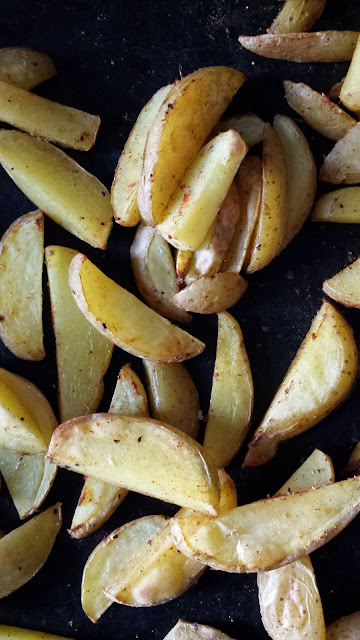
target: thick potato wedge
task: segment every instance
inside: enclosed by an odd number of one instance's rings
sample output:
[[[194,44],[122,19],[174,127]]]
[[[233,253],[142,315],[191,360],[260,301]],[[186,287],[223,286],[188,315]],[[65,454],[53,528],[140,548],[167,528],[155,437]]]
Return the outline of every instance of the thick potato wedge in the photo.
[[[25,90],[29,90],[56,75],[57,71],[54,63],[50,57],[43,53],[26,48],[14,47],[10,47],[0,49],[0,80],[5,81]]]
[[[0,120],[41,138],[45,139],[63,146],[82,151],[87,151],[94,145],[100,124],[99,116],[92,115],[74,108],[62,105],[0,80]]]
[[[360,640],[360,612],[357,612],[344,617],[343,617],[336,621],[327,628],[326,640]]]
[[[164,640],[232,640],[231,638],[219,630],[209,626],[185,621],[180,619],[165,637]]]
[[[190,375],[184,365],[180,363],[172,363],[158,364],[145,360],[143,362],[145,372],[148,394],[152,417],[162,422],[169,424],[186,433],[196,440],[199,428],[199,396],[195,385]]]
[[[360,187],[346,187],[328,193],[319,198],[316,202],[311,216],[312,222],[356,223],[360,223]]]
[[[231,129],[235,130],[242,138],[249,148],[250,148],[262,142],[263,138],[265,123],[260,117],[254,114],[244,114],[242,115],[233,117],[224,121],[220,121],[216,126],[213,133],[216,135],[221,132],[227,131]]]
[[[138,289],[150,307],[161,315],[177,322],[191,322],[191,316],[174,305],[172,301],[173,296],[180,291],[177,281],[174,262],[170,248],[166,241],[154,227],[139,225],[130,250],[132,269]]]
[[[337,142],[330,153],[326,157],[320,170],[319,179],[326,182],[330,182],[336,184],[352,184],[360,182],[360,166],[359,162],[360,154],[360,122],[356,126],[352,127],[348,133],[343,138]]]
[[[42,302],[42,281],[44,230],[44,219],[40,210],[22,216],[13,222],[3,236],[0,243],[0,335],[2,340],[12,353],[18,357],[27,360],[41,360],[46,356],[43,343]]]
[[[354,52],[350,66],[344,80],[340,93],[340,101],[351,111],[356,112],[360,112],[360,38],[359,38]]]
[[[46,214],[77,237],[95,247],[105,249],[112,225],[112,211],[109,192],[101,183],[61,150],[46,142],[19,131],[0,130],[0,161],[4,169],[29,199]]]
[[[247,434],[251,422],[253,406],[253,382],[249,363],[240,326],[230,314],[223,312],[218,315],[218,333],[217,346],[209,410],[204,440],[204,448],[210,455],[218,468],[225,467],[233,458],[240,448]]]
[[[184,433],[164,423],[146,418],[127,417],[116,414],[95,414],[68,421],[56,429],[50,444],[48,454],[49,459],[76,472],[96,477],[101,480],[192,509],[214,515],[217,511],[219,500],[219,490],[217,472],[212,462],[208,462],[201,446]],[[176,459],[173,455],[175,448],[177,452]]]
[[[352,475],[360,475],[360,443],[358,443],[355,448],[352,452],[348,462],[346,466],[345,471],[349,476]]]
[[[176,261],[175,265],[177,277],[177,283],[182,284],[190,268],[191,263],[193,255],[193,252],[188,250],[182,250],[178,249],[176,252]]]
[[[206,314],[218,313],[232,307],[241,297],[247,289],[247,283],[239,274],[231,272],[224,272],[209,276],[205,276],[196,280],[186,287],[173,297],[174,303],[183,309],[197,313]]]
[[[144,107],[140,113],[134,125],[120,157],[117,166],[111,190],[111,200],[114,211],[114,217],[116,222],[121,225],[129,227],[134,226],[140,221],[140,213],[138,207],[137,200],[138,186],[142,170],[146,140],[156,115],[173,85],[168,85],[158,90]]]
[[[243,35],[239,36],[239,41],[241,45],[252,52],[264,57],[299,62],[338,62],[351,60],[355,49],[359,33],[355,31],[324,31],[322,32],[278,34],[263,34],[256,36],[247,36]]]
[[[328,280],[325,280],[323,284],[323,290],[329,297],[346,306],[360,308],[360,257],[354,262]]]
[[[46,561],[50,553],[61,526],[61,505],[58,503],[42,513],[34,517],[16,529],[4,536],[0,541],[0,565],[2,569],[0,577],[0,598],[4,598],[21,587],[33,577],[41,568]]]
[[[295,110],[311,127],[322,135],[331,139],[337,141],[344,137],[348,131],[357,124],[357,121],[348,114],[336,104],[323,94],[314,90],[304,83],[297,83],[289,81],[284,81],[285,96],[289,106]]]
[[[186,172],[177,188],[170,199],[169,203],[164,212],[164,219],[157,227],[159,231],[169,243],[179,249],[197,251],[204,240],[228,192],[237,171],[247,151],[247,146],[239,135],[233,129],[219,134],[204,146]]]
[[[285,116],[277,115],[274,120],[274,129],[278,134],[284,148],[285,156],[287,179],[287,190],[288,212],[286,225],[284,235],[282,242],[282,250],[295,237],[302,227],[310,212],[314,202],[317,184],[317,178],[315,162],[309,145],[305,137],[293,121]]]
[[[157,224],[164,218],[164,210],[186,171],[191,164],[217,122],[228,106],[234,95],[245,81],[245,75],[233,68],[219,66],[200,69],[182,79],[174,85],[154,120],[146,142],[143,169],[139,185],[138,204],[143,221],[148,224]]]
[[[204,350],[205,345],[194,337],[174,325],[151,309],[126,290],[106,276],[82,254],[78,254],[72,261],[69,271],[69,283],[76,303],[88,321],[99,331],[119,347],[136,356],[153,360],[159,362],[181,361],[196,356]]]
[[[66,638],[47,633],[21,628],[5,625],[0,625],[0,636],[1,640],[67,640]]]
[[[185,554],[207,564],[215,569],[237,573],[266,571],[286,565],[314,551],[330,540],[346,527],[360,510],[360,477],[355,478],[298,493],[273,498],[235,508],[213,519],[206,519],[194,515],[179,519],[173,518],[171,522],[171,529],[178,549]]]
[[[279,443],[295,436],[307,430],[319,422],[345,399],[352,389],[357,373],[358,358],[356,345],[351,328],[339,312],[329,302],[324,301],[312,324],[271,404],[250,443],[244,466],[257,466],[270,460],[276,453]]]
[[[271,25],[268,31],[273,34],[290,33],[298,33],[308,31],[319,18],[325,8],[326,0],[287,0],[279,13]]]
[[[306,490],[312,487],[324,486],[333,483],[335,479],[334,469],[331,458],[316,448],[313,452],[280,489],[276,495],[285,495],[288,493],[294,493]]]

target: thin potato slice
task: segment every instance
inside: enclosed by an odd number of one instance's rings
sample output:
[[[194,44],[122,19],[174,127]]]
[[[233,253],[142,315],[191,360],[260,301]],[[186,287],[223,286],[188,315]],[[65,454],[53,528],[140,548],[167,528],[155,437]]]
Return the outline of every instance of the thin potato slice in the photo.
[[[28,198],[47,215],[77,237],[95,247],[105,249],[112,225],[112,210],[109,191],[94,177],[61,150],[46,142],[19,131],[0,130],[0,161],[4,169]]]
[[[220,273],[210,276],[205,276],[196,280],[191,284],[183,289],[177,294],[173,298],[174,303],[187,311],[191,311],[197,313],[207,314],[218,313],[232,307],[241,297],[247,289],[247,283],[238,273],[225,272],[227,273]]]
[[[142,169],[143,163],[146,140],[156,115],[173,85],[168,85],[158,90],[144,107],[140,113],[134,125],[120,157],[117,166],[111,190],[111,200],[114,211],[115,222],[123,226],[135,226],[140,220],[140,213],[138,208],[137,199],[138,187]]]
[[[79,308],[90,323],[99,331],[119,347],[136,356],[153,360],[159,362],[181,361],[196,356],[204,350],[204,344],[159,315],[126,290],[107,277],[82,254],[78,254],[72,261],[69,271],[69,283],[75,300]]]
[[[184,280],[190,268],[191,263],[193,254],[193,252],[188,250],[184,250],[178,249],[176,252],[176,267],[177,281],[180,285]]]
[[[320,17],[325,7],[326,0],[287,0],[279,13],[269,28],[269,32],[273,34],[304,32],[309,30]]]
[[[0,565],[2,569],[0,579],[0,598],[4,598],[21,587],[33,577],[41,568],[46,561],[51,551],[61,526],[61,505],[58,503],[36,516],[19,527],[6,535],[0,541]]]
[[[231,129],[236,131],[242,138],[248,147],[250,148],[258,144],[263,141],[263,138],[265,123],[260,117],[254,114],[245,114],[233,117],[224,121],[220,121],[216,126],[213,133],[215,135],[221,132],[227,131]]]
[[[68,421],[56,429],[49,447],[48,456],[50,460],[75,472],[93,476],[107,482],[186,507],[214,515],[217,511],[219,500],[219,490],[217,472],[212,462],[206,460],[202,447],[191,438],[179,430],[158,421],[144,418],[128,417],[115,414],[94,414]],[[174,458],[174,449],[178,454]]]
[[[346,187],[328,193],[319,198],[316,202],[313,210],[311,218],[313,222],[357,223],[360,223],[360,187]]]
[[[44,219],[40,210],[22,216],[13,222],[3,236],[0,243],[0,335],[2,340],[12,353],[18,357],[27,360],[41,360],[46,356],[43,343],[42,302],[42,281],[44,230]]]
[[[43,53],[30,49],[18,47],[10,47],[0,49],[0,80],[8,82],[22,89],[29,90],[56,75],[57,71],[54,63],[50,57]]]
[[[164,210],[176,188],[215,125],[228,106],[234,95],[245,81],[245,76],[234,68],[218,66],[200,69],[182,79],[174,85],[154,120],[146,142],[143,169],[139,185],[138,203],[142,219],[148,224],[157,224],[164,218]]]
[[[165,637],[164,640],[232,640],[231,638],[219,630],[209,626],[185,621],[180,619]]]
[[[319,422],[345,399],[352,389],[356,377],[358,360],[357,349],[352,330],[340,313],[329,302],[324,301],[314,320],[268,410],[250,442],[248,452],[243,466],[257,466],[270,460],[276,453],[279,443],[304,432]]]
[[[360,475],[360,443],[358,443],[355,448],[352,452],[348,462],[345,469],[347,475]]]
[[[330,153],[326,157],[320,170],[319,179],[326,182],[330,182],[334,184],[352,184],[360,182],[360,122],[356,126],[352,127],[348,133],[343,138],[337,142]]]
[[[277,59],[299,62],[339,62],[351,60],[355,49],[359,33],[355,31],[321,31],[323,32],[278,34],[263,34],[256,36],[247,36],[243,35],[239,36],[239,42],[245,48],[260,56]]]
[[[179,292],[179,286],[176,280],[176,271],[170,247],[166,241],[154,227],[139,225],[130,250],[132,268],[137,286],[141,294],[151,308],[161,315],[177,322],[191,322],[191,316],[174,305],[172,301],[173,296]]]
[[[251,422],[253,406],[253,382],[249,363],[240,326],[230,314],[223,312],[218,315],[218,333],[217,346],[209,410],[204,441],[204,448],[210,455],[218,468],[225,467],[233,458],[240,448],[247,434]]]
[[[340,93],[340,101],[351,111],[356,112],[360,112],[360,37],[359,37],[348,72],[344,80]]]
[[[164,212],[164,219],[157,227],[159,231],[169,243],[179,249],[195,251],[199,248],[216,217],[220,207],[228,192],[237,171],[247,151],[247,146],[239,135],[233,129],[226,132],[221,133],[205,145],[196,157],[184,175],[179,185],[171,197],[169,203]]]
[[[343,617],[336,621],[327,628],[326,640],[360,640],[360,612],[357,612],[344,617]]]
[[[323,284],[323,290],[329,297],[346,306],[360,308],[360,257],[354,262],[328,280],[325,280]]]
[[[61,636],[56,636],[52,634],[46,633],[42,631],[37,631],[5,625],[0,625],[0,638],[3,640],[68,640]]]

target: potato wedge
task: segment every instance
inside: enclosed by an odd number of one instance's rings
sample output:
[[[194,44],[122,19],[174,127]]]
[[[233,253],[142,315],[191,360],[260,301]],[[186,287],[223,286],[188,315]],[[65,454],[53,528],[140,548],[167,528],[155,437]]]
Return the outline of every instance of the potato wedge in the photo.
[[[109,192],[101,183],[61,150],[46,142],[19,131],[0,130],[0,161],[4,169],[28,198],[46,214],[77,237],[95,247],[105,249],[112,225],[112,211]]]
[[[218,315],[218,335],[210,404],[204,440],[204,449],[212,458],[218,468],[225,467],[233,458],[240,448],[247,434],[251,422],[253,406],[253,384],[251,372],[243,337],[239,324],[229,313],[223,312]]]
[[[235,130],[242,138],[249,148],[253,147],[263,141],[265,122],[258,116],[254,114],[244,114],[219,122],[216,126],[213,133],[216,135],[221,132],[227,131],[231,129]]]
[[[329,302],[324,301],[312,324],[271,404],[250,443],[244,466],[257,466],[270,460],[276,453],[279,443],[295,436],[307,430],[319,422],[345,399],[352,389],[356,377],[358,360],[357,349],[352,330],[340,313]]]
[[[61,526],[61,505],[58,503],[41,513],[6,535],[0,541],[0,564],[2,568],[0,579],[0,598],[4,598],[21,587],[33,577],[41,568],[46,561],[50,553]]]
[[[264,57],[299,62],[338,62],[351,60],[355,49],[359,33],[355,31],[321,31],[323,32],[278,34],[263,34],[256,36],[247,36],[243,35],[239,36],[239,41],[241,45],[252,52]]]
[[[196,280],[191,284],[183,289],[177,294],[173,298],[174,303],[183,309],[197,313],[206,314],[218,313],[231,307],[240,299],[247,289],[247,283],[239,274],[227,272],[228,273],[217,273],[211,276],[205,276]]]
[[[139,185],[138,204],[143,221],[148,224],[157,224],[164,218],[164,210],[183,176],[235,94],[245,81],[245,76],[234,68],[218,66],[200,69],[182,79],[174,85],[154,120],[146,142],[143,169]]]
[[[357,612],[344,617],[343,617],[336,621],[327,628],[326,640],[360,640],[360,612]]]
[[[209,626],[185,621],[180,619],[165,637],[164,640],[232,640],[231,638],[219,630]]]
[[[345,469],[346,474],[350,476],[353,475],[360,475],[360,443],[358,443],[355,448],[352,452],[348,462]]]
[[[205,519],[195,515],[180,519],[172,518],[171,528],[177,547],[182,553],[205,563],[215,569],[237,573],[266,571],[286,565],[314,551],[333,538],[348,525],[360,510],[360,478],[356,477],[344,481],[294,494],[269,499],[235,508],[213,519]]]
[[[344,81],[345,77],[343,79],[338,82],[337,82],[332,86],[327,94],[327,96],[330,100],[335,101],[339,101],[340,99],[340,95],[341,91]]]
[[[116,414],[94,414],[68,421],[55,430],[48,451],[48,458],[61,466],[65,466],[76,472],[96,477],[101,480],[183,506],[214,515],[217,511],[219,500],[219,490],[217,472],[212,462],[207,461],[201,446],[184,433],[164,423],[149,419],[123,416]],[[173,453],[175,448],[178,452],[175,460]]]
[[[43,343],[42,302],[42,281],[44,230],[44,218],[39,210],[20,217],[12,223],[1,239],[0,246],[0,336],[4,343],[15,356],[26,360],[41,360],[46,356]]]
[[[360,223],[360,187],[346,187],[328,193],[322,196],[316,201],[311,217],[313,222],[357,223]]]
[[[352,59],[350,66],[344,80],[340,93],[340,101],[351,111],[356,112],[360,112],[360,37],[359,37]]]
[[[196,439],[199,428],[199,396],[195,385],[190,375],[184,365],[180,363],[173,363],[157,364],[147,360],[143,360],[148,394],[152,417],[162,422],[170,424],[195,439]]]
[[[179,249],[195,251],[199,248],[216,217],[220,207],[228,192],[237,171],[247,151],[247,146],[239,135],[233,129],[218,135],[204,146],[186,172],[164,211],[164,219],[157,227],[159,231],[169,243]]]
[[[359,162],[360,154],[360,122],[356,126],[352,127],[348,133],[343,138],[337,142],[330,153],[326,157],[320,170],[319,176],[319,180],[336,184],[352,184],[360,182],[360,166]]]
[[[285,495],[288,493],[297,493],[315,487],[324,486],[333,483],[335,479],[334,469],[331,458],[316,448],[312,453],[279,490],[275,495]]]
[[[140,417],[148,417],[149,413],[147,395],[144,387],[138,376],[132,368],[130,364],[125,364],[121,369],[119,373],[115,389],[112,398],[109,410],[110,413],[122,414],[128,416],[132,415]]]
[[[123,226],[129,227],[134,226],[140,221],[140,213],[138,208],[137,199],[138,187],[142,169],[143,163],[146,140],[156,115],[173,85],[168,85],[158,90],[144,107],[140,113],[134,125],[120,157],[116,169],[111,191],[111,200],[114,211],[115,222]]]
[[[346,306],[360,308],[360,257],[357,260],[335,275],[331,278],[324,281],[323,286],[323,291],[332,299]]]
[[[279,13],[271,25],[268,31],[273,34],[304,32],[310,30],[313,25],[320,17],[325,7],[326,0],[287,0]]]
[[[204,350],[204,344],[159,315],[126,290],[107,277],[81,253],[73,258],[69,271],[69,283],[76,303],[88,321],[99,331],[115,344],[133,355],[161,362],[181,361],[196,356]]]
[[[0,79],[10,83],[21,89],[32,89],[43,82],[56,75],[56,68],[54,63],[46,53],[41,53],[32,49],[26,49],[23,47],[6,47],[0,50]]]
[[[0,638],[3,640],[67,640],[66,638],[43,632],[44,631],[37,631],[5,625],[0,625]]]
[[[285,96],[289,106],[301,116],[311,127],[322,135],[331,139],[337,141],[344,137],[358,122],[336,104],[323,94],[314,90],[304,83],[297,83],[289,81],[284,81]]]
[[[188,250],[182,250],[178,249],[176,252],[176,265],[175,263],[177,278],[177,283],[182,284],[190,268],[191,263],[193,254],[193,252]]]
[[[173,296],[179,292],[179,286],[176,280],[176,274],[174,262],[170,248],[166,241],[154,227],[139,225],[130,250],[132,268],[138,290],[151,308],[161,315],[177,322],[191,322],[191,316],[174,305],[172,301]]]

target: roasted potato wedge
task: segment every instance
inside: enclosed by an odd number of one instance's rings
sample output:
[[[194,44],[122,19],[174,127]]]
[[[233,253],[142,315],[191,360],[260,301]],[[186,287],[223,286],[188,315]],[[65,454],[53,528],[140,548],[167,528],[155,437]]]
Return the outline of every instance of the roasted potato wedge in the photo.
[[[279,13],[271,25],[268,31],[273,34],[290,33],[298,33],[308,31],[319,18],[325,8],[326,0],[287,0]]]
[[[146,224],[158,224],[164,217],[164,211],[184,174],[192,163],[208,136],[236,93],[245,81],[245,75],[233,68],[219,66],[200,69],[182,79],[174,85],[156,116],[153,122],[146,142],[143,169],[139,184],[138,203],[142,219]]]
[[[130,416],[131,415],[142,417],[146,417],[149,415],[147,395],[144,387],[138,376],[132,368],[130,364],[125,364],[120,370],[110,406],[109,411],[111,413],[121,414]]]
[[[232,307],[241,297],[245,292],[247,288],[247,283],[239,274],[231,272],[224,272],[209,276],[205,276],[196,280],[186,287],[173,297],[174,303],[183,309],[197,313],[207,314],[218,313]]]
[[[326,182],[330,182],[334,184],[352,184],[360,182],[360,167],[359,163],[360,153],[360,122],[356,126],[352,127],[348,133],[343,138],[337,142],[330,153],[326,157],[320,170],[319,179]]]
[[[279,443],[295,436],[307,430],[319,422],[345,399],[352,389],[357,373],[358,358],[356,345],[351,328],[339,312],[329,302],[324,301],[314,320],[268,410],[250,442],[248,452],[243,466],[257,466],[270,460],[276,453]]]
[[[232,640],[231,638],[219,630],[209,626],[185,621],[180,619],[165,637],[164,640]]]
[[[61,150],[46,142],[19,131],[0,130],[0,161],[4,169],[29,199],[46,214],[77,237],[95,247],[105,249],[112,225],[112,211],[109,192],[101,183]]]
[[[30,49],[18,47],[10,47],[0,49],[0,80],[5,81],[25,90],[29,90],[56,75],[57,71],[54,63],[50,57],[43,53]]]
[[[329,297],[346,306],[360,308],[360,257],[354,262],[328,280],[325,280],[323,284],[323,290]]]
[[[313,452],[280,489],[276,495],[285,495],[288,493],[296,493],[315,487],[324,486],[333,483],[335,479],[334,469],[331,458],[316,448]]]
[[[351,60],[355,49],[359,33],[355,31],[324,31],[322,32],[278,34],[263,34],[256,36],[247,36],[243,35],[239,36],[239,41],[241,45],[252,52],[264,57],[299,62],[339,62]]]
[[[360,443],[358,443],[355,448],[352,452],[348,462],[345,469],[347,475],[360,475]]]
[[[338,82],[337,82],[332,86],[327,94],[327,96],[330,100],[335,101],[339,101],[340,99],[340,95],[341,91],[344,81],[345,77],[343,79]]]
[[[313,210],[311,218],[313,222],[357,223],[360,223],[360,187],[346,187],[328,193],[319,198],[316,202]]]
[[[4,343],[15,356],[26,360],[41,360],[46,356],[43,343],[42,304],[42,278],[44,235],[44,219],[41,211],[35,211],[19,218],[13,222],[3,236],[0,242],[0,336]]]
[[[203,343],[177,327],[151,309],[126,290],[107,277],[81,253],[73,258],[69,271],[69,282],[75,300],[79,308],[87,319],[94,327],[118,346],[136,356],[161,362],[181,361],[195,356],[202,352],[205,347]]]
[[[214,136],[221,132],[227,131],[231,129],[236,131],[242,138],[249,148],[250,148],[262,142],[264,133],[265,122],[258,116],[254,114],[243,114],[218,123],[214,130]]]
[[[190,268],[191,263],[193,254],[193,252],[188,250],[181,250],[179,248],[176,252],[176,263],[175,263],[177,278],[177,283],[182,284]]]
[[[341,618],[332,624],[327,628],[326,640],[360,640],[360,612],[357,612]]]
[[[5,625],[0,625],[0,637],[4,640],[67,640],[66,638],[43,632],[44,631],[37,631]]]
[[[356,112],[360,112],[360,38],[359,38],[354,52],[350,66],[344,80],[340,93],[340,101],[351,111]]]

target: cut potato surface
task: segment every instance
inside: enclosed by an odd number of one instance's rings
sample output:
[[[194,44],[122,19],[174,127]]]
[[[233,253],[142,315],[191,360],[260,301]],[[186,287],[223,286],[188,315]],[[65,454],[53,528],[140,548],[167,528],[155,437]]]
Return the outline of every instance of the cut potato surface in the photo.
[[[358,223],[360,223],[360,187],[346,187],[328,193],[319,198],[316,202],[311,217],[314,222]]]
[[[177,282],[181,284],[182,283],[190,268],[191,263],[193,255],[193,251],[177,249],[176,252],[176,266]]]
[[[357,612],[341,618],[332,624],[327,628],[326,640],[360,640],[360,612]]]
[[[351,60],[355,49],[359,33],[355,31],[321,31],[323,32],[276,34],[264,34],[256,36],[247,36],[243,35],[239,36],[239,41],[242,46],[256,54],[269,58],[280,59],[298,62],[338,62]]]
[[[0,49],[0,80],[8,82],[23,89],[29,90],[56,75],[56,68],[54,63],[50,57],[43,53],[26,48],[14,47],[10,47]]]
[[[335,479],[334,469],[331,458],[316,448],[314,451],[279,490],[276,495],[284,495],[288,493],[294,493],[306,490],[315,487],[324,486],[333,483]]]
[[[2,374],[3,370],[0,370],[0,446],[4,448],[24,454],[32,454],[34,455],[46,453],[46,442],[40,430],[28,408],[23,402],[21,397],[14,393],[13,389],[7,384]]]
[[[147,395],[144,387],[138,376],[132,368],[130,364],[125,364],[121,369],[119,373],[116,385],[110,405],[109,412],[118,414],[139,416],[140,417],[145,417],[149,416]]]
[[[262,142],[263,138],[265,123],[260,117],[254,114],[245,114],[233,117],[224,121],[220,121],[216,126],[213,133],[216,134],[233,129],[240,135],[249,148]]]
[[[177,327],[148,307],[125,289],[118,285],[104,274],[82,254],[78,254],[72,261],[69,271],[69,282],[75,300],[79,308],[87,319],[94,327],[118,346],[136,356],[161,362],[181,361],[195,356],[202,352],[205,347],[203,343]]]
[[[360,110],[360,38],[359,38],[356,46],[350,66],[341,88],[340,95],[340,100],[350,111],[359,112]]]
[[[188,622],[184,620],[179,620],[176,624],[165,637],[164,640],[232,640],[231,638],[219,630],[209,626],[196,623]]]
[[[325,8],[326,0],[287,0],[279,13],[269,28],[269,32],[273,34],[286,33],[298,33],[308,31],[319,18]]]
[[[343,138],[337,142],[332,150],[326,157],[320,170],[319,179],[326,182],[330,182],[334,184],[352,184],[360,182],[360,122],[356,126],[352,127],[348,133]]]
[[[1,640],[68,640],[61,636],[56,636],[52,634],[46,633],[42,631],[37,631],[5,625],[0,625],[0,636]]]
[[[191,284],[186,287],[173,297],[174,303],[183,309],[197,313],[207,314],[218,313],[232,307],[241,297],[247,289],[247,283],[239,274],[231,272],[224,272],[209,276],[205,276],[196,280]]]
[[[325,280],[323,284],[323,291],[330,297],[336,301],[346,306],[360,308],[360,257],[354,262],[328,280]]]

